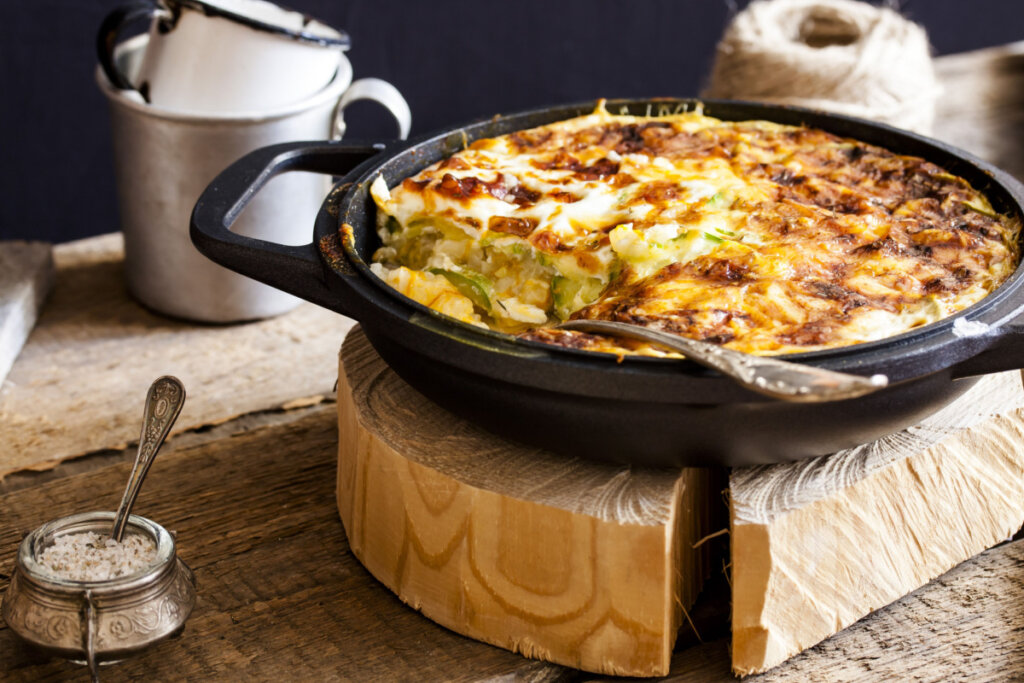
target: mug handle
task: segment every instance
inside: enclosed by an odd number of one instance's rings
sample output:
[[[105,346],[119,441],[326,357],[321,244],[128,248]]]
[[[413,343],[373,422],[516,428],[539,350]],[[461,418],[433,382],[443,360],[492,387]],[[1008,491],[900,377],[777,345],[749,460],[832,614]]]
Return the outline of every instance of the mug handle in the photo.
[[[340,98],[335,111],[332,129],[332,139],[340,139],[346,131],[347,126],[343,117],[344,109],[353,102],[360,100],[370,100],[379,103],[394,117],[399,129],[399,139],[407,139],[411,126],[411,111],[405,99],[395,87],[386,81],[376,78],[365,78],[354,81]]]
[[[155,3],[147,2],[133,2],[114,9],[104,18],[97,35],[96,44],[98,61],[109,82],[117,89],[136,91],[134,85],[120,72],[115,63],[114,54],[120,32],[127,24],[142,19],[150,19],[154,17],[170,18],[169,12]],[[143,99],[148,103],[148,97],[142,93]]]

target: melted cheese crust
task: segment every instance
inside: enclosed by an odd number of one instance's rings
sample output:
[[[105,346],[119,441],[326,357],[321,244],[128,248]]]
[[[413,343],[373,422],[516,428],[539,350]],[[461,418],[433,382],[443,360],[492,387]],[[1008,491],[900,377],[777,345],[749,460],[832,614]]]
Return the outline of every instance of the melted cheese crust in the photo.
[[[647,344],[549,328],[567,318],[619,320],[665,330],[758,355],[823,349],[888,337],[940,319],[979,301],[1009,276],[1017,265],[1020,219],[997,214],[982,193],[932,163],[817,130],[759,121],[725,122],[694,112],[655,117],[611,115],[601,107],[589,115],[474,143],[466,149],[389,189],[380,177],[372,187],[383,245],[374,256],[374,272],[407,296],[460,320],[559,345],[618,353],[666,354]]]

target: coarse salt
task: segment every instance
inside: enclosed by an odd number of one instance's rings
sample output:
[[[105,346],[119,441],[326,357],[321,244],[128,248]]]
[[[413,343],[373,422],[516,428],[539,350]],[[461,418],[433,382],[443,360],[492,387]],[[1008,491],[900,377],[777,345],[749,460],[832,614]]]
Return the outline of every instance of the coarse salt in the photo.
[[[126,535],[120,543],[109,537],[89,531],[58,536],[53,544],[44,549],[37,561],[43,570],[54,577],[73,581],[105,581],[135,573],[151,565],[156,557],[156,545],[150,537],[138,534]]]

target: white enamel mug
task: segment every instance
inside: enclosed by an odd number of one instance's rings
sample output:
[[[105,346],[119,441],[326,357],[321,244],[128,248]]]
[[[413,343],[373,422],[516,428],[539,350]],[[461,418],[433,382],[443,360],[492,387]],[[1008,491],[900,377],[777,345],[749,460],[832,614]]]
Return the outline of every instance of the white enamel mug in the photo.
[[[136,90],[143,101],[165,109],[193,113],[237,113],[263,111],[301,101],[326,88],[337,72],[352,69],[342,52],[351,45],[347,34],[264,0],[157,0],[149,2],[135,2],[117,8],[105,19],[98,37],[100,62],[109,81],[121,90]],[[134,84],[121,77],[113,63],[113,50],[120,28],[142,17],[150,19],[149,44],[141,58]]]
[[[350,83],[350,71],[338,71],[331,83],[312,96],[296,103],[259,113],[218,115],[174,111],[141,102],[132,90],[119,89],[109,81],[102,66],[96,68],[96,79],[109,104],[113,137],[115,172],[125,249],[125,266],[128,288],[134,297],[149,308],[176,317],[205,322],[235,322],[269,317],[291,310],[301,300],[215,264],[197,251],[189,238],[189,217],[199,195],[220,171],[251,150],[278,142],[338,138],[344,130],[343,111],[348,102],[367,98],[382,104],[396,121],[400,137],[406,138],[412,121],[408,106],[394,86],[374,78]],[[232,229],[239,234],[284,244],[306,244],[315,215],[331,184],[328,175],[289,173],[273,180],[243,213]],[[116,50],[114,66],[132,83],[150,37],[142,35],[125,42]]]

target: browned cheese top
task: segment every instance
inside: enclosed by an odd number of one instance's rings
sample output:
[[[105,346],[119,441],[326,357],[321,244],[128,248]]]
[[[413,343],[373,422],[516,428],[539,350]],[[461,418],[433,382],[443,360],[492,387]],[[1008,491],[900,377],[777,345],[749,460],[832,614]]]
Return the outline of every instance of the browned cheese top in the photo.
[[[948,316],[982,299],[1013,272],[1018,256],[1019,218],[997,214],[987,199],[964,180],[927,161],[817,130],[758,121],[724,122],[692,112],[660,117],[618,116],[599,109],[594,114],[476,143],[389,190],[382,180],[373,186],[384,247],[376,254],[375,272],[406,295],[459,319],[551,343],[585,349],[661,354],[645,344],[550,328],[566,317],[626,321],[761,354],[823,349],[892,336]]]

